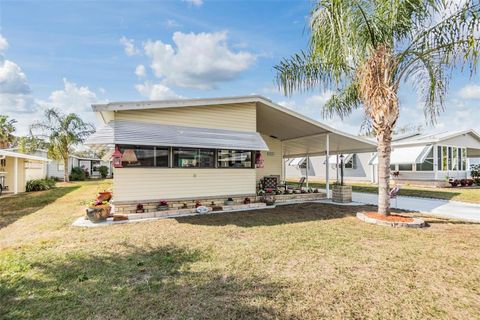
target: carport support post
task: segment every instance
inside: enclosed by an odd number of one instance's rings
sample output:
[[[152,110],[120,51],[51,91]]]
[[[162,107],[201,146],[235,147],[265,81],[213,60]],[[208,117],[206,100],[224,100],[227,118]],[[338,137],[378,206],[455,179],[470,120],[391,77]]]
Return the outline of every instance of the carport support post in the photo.
[[[327,199],[331,198],[330,197],[329,193],[330,195],[329,178],[329,159],[330,155],[329,150],[330,145],[329,140],[329,134],[327,134],[326,137],[326,176],[325,174],[326,180],[326,191]]]
[[[16,194],[18,193],[18,159],[16,156],[14,159],[14,191],[13,189],[15,195]]]
[[[309,156],[307,153],[306,158],[306,185],[307,191],[309,187]]]

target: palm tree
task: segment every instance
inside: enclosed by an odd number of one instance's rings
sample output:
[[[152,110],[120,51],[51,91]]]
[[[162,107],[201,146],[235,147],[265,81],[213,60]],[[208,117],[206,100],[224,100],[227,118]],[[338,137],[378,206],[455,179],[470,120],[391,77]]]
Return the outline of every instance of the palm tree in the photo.
[[[308,49],[283,60],[276,66],[276,82],[284,94],[289,95],[296,91],[311,90],[320,86],[333,89],[334,93],[324,107],[324,116],[339,115],[342,119],[356,109],[362,108],[366,120],[373,130],[377,140],[379,189],[378,212],[384,215],[390,215],[389,185],[391,144],[392,134],[399,115],[398,91],[401,84],[408,83],[422,96],[426,120],[434,124],[437,116],[444,108],[444,102],[452,72],[458,67],[470,69],[470,76],[475,72],[480,46],[480,4],[478,0],[468,0],[456,5],[446,0],[320,0],[311,11],[309,28],[311,32]]]
[[[15,130],[15,126],[14,125],[17,121],[13,119],[8,119],[9,117],[5,115],[0,115],[0,149],[4,148],[8,148],[14,141],[16,137],[12,134]]]
[[[83,142],[90,134],[94,132],[94,126],[85,122],[76,114],[72,113],[66,115],[54,108],[45,110],[45,120],[31,125],[31,134],[34,136],[33,132],[38,130],[39,132],[38,136],[48,139],[48,151],[49,157],[58,160],[63,160],[64,166],[64,181],[69,182],[68,165],[69,155],[73,152],[73,147]]]

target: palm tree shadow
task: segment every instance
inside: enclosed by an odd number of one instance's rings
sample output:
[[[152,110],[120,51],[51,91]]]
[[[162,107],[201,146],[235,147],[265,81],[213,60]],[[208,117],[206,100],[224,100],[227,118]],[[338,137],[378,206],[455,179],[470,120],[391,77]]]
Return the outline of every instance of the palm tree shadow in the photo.
[[[318,203],[301,203],[303,204],[282,205],[272,209],[257,210],[227,213],[211,214],[207,215],[175,218],[180,223],[185,223],[197,225],[219,226],[234,225],[241,227],[270,226],[293,223],[298,223],[310,221],[323,220],[338,219],[351,216],[355,216],[358,211],[371,211],[376,208],[373,206],[346,206]]]
[[[0,204],[0,229],[1,229],[13,223],[21,218],[37,211],[52,203],[58,199],[81,187],[76,185],[74,186],[58,187],[51,190],[27,193],[23,193],[7,197],[1,199]]]
[[[196,250],[190,250],[171,245],[147,249],[131,248],[131,253],[123,255],[113,254],[107,256],[71,254],[60,260],[37,262],[29,266],[42,276],[6,279],[0,283],[0,303],[3,307],[0,313],[1,318],[17,318],[20,310],[24,318],[40,318],[44,317],[61,319],[74,317],[79,318],[92,317],[102,319],[130,318],[155,319],[162,318],[201,319],[274,319],[285,317],[287,311],[267,306],[267,302],[280,298],[283,285],[258,276],[247,277],[215,271],[200,271],[193,265],[198,262],[204,263],[210,261],[207,253]]]

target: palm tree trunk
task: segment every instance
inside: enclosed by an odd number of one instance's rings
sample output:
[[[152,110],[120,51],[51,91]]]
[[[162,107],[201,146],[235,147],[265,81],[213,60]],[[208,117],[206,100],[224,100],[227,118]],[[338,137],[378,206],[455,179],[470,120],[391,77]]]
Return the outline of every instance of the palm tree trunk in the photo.
[[[64,160],[64,182],[69,182],[69,162],[68,164],[69,160],[67,156],[66,158],[62,159]]]
[[[377,135],[377,144],[378,166],[378,182],[379,186],[378,209],[378,213],[387,216],[390,214],[390,199],[389,192],[390,170],[391,139],[391,132],[388,130]]]

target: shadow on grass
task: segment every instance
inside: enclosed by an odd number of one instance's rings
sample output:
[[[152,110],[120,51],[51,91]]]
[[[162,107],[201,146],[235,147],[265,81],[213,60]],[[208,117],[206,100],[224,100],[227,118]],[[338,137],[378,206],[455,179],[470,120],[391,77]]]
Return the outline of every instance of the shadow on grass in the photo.
[[[210,267],[207,273],[192,265],[198,262],[202,265],[209,263],[210,259],[205,253],[169,245],[146,250],[135,248],[131,254],[100,256],[70,253],[61,258],[51,259],[44,257],[42,262],[18,262],[26,259],[16,256],[11,256],[12,271],[6,275],[0,284],[0,319],[36,318],[61,319],[69,318],[82,319],[86,318],[107,319],[239,319],[274,319],[286,317],[295,319],[284,310],[279,310],[283,304],[276,301],[277,307],[272,307],[271,302],[280,299],[283,286],[259,277],[244,277],[232,274],[223,274]],[[14,275],[23,272],[25,276]]]
[[[58,187],[50,190],[37,192],[23,193],[3,198],[0,201],[0,229],[5,227],[19,219],[36,211],[37,211],[50,204],[69,193],[81,187],[76,185],[74,186],[70,186]]]
[[[282,205],[272,209],[257,210],[228,213],[211,214],[207,215],[177,218],[175,219],[180,223],[185,223],[197,225],[222,226],[229,225],[234,225],[242,227],[271,226],[285,224],[321,220],[337,219],[349,216],[355,216],[358,211],[371,211],[376,207],[372,206],[345,206],[328,204],[312,203],[301,203],[303,204]]]

